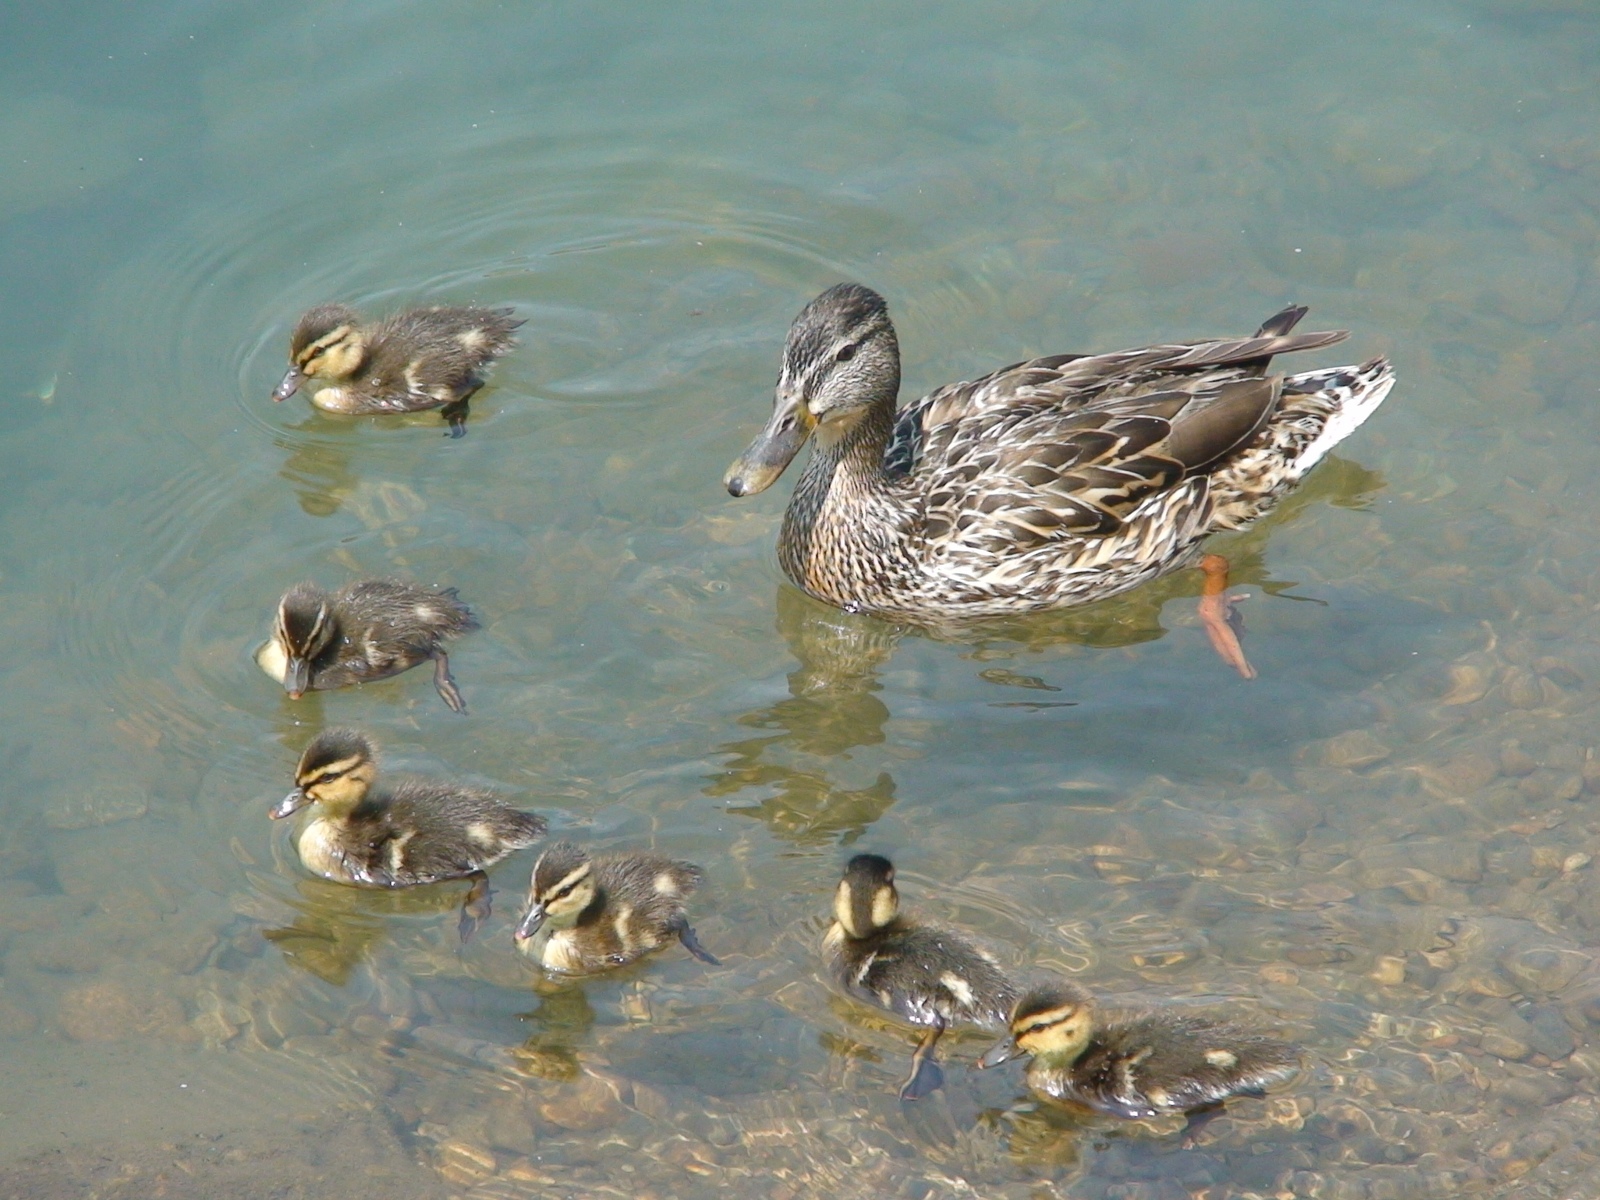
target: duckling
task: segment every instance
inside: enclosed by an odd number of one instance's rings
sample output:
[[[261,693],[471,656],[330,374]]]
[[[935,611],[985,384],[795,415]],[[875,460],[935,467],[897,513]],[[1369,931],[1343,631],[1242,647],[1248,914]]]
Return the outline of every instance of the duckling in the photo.
[[[314,307],[302,316],[291,336],[288,371],[271,394],[276,403],[291,397],[307,379],[323,379],[333,385],[314,392],[311,403],[325,411],[347,414],[401,413],[441,408],[452,437],[464,436],[469,399],[483,384],[483,371],[517,344],[511,333],[523,323],[510,308],[442,307],[411,309],[363,326],[358,313],[347,305],[331,304]]]
[[[513,934],[518,949],[549,971],[564,974],[589,974],[624,965],[660,948],[675,936],[693,956],[708,964],[719,965],[719,961],[704,949],[686,918],[685,899],[703,881],[699,867],[648,851],[591,857],[574,845],[563,841],[548,845],[535,865],[531,878],[528,911]]]
[[[1129,1010],[1100,1012],[1089,993],[1074,983],[1062,981],[1031,989],[1018,1000],[1010,1016],[1011,1035],[980,1058],[980,1067],[991,1067],[1024,1054],[1032,1054],[1025,1081],[1036,1092],[1052,1100],[1074,1102],[1113,1116],[1134,1119],[1209,1108],[1234,1095],[1255,1094],[1293,1077],[1301,1067],[1297,1047],[1247,1028],[1192,1013]]]
[[[460,937],[466,943],[492,911],[486,869],[518,850],[532,845],[546,831],[546,821],[538,815],[509,808],[493,792],[407,776],[376,788],[377,751],[365,735],[349,729],[329,729],[319,734],[304,750],[296,770],[294,790],[270,809],[272,819],[283,819],[314,803],[321,808],[299,831],[294,841],[301,861],[311,871],[334,882],[363,886],[398,888],[461,878],[473,880],[460,917]]]
[[[940,1087],[944,1075],[933,1057],[936,1044],[949,1024],[970,1023],[992,1028],[1003,1027],[1017,990],[993,957],[950,930],[913,921],[901,915],[892,862],[878,855],[860,854],[850,860],[834,896],[834,921],[823,938],[823,953],[838,984],[853,997],[881,1007],[927,1030],[913,1056],[911,1071],[898,1092],[902,1100],[914,1100]]]
[[[281,682],[291,698],[298,699],[308,690],[328,690],[388,677],[432,659],[436,691],[452,710],[465,715],[465,703],[449,669],[443,639],[479,628],[477,622],[454,588],[434,589],[398,581],[377,579],[355,582],[331,594],[313,583],[296,584],[280,599],[272,637],[256,651],[255,660],[265,673]]]

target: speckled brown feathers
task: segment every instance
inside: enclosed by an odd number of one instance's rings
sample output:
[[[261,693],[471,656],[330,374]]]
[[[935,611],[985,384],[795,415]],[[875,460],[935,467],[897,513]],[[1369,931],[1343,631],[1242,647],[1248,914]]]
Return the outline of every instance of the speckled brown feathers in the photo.
[[[550,971],[566,974],[587,974],[622,966],[656,950],[676,939],[701,960],[715,965],[718,961],[701,947],[687,918],[686,900],[703,881],[700,868],[647,850],[591,857],[570,842],[556,842],[546,848],[535,865],[530,883],[527,912],[516,932],[517,949]]]
[[[435,589],[394,580],[377,579],[355,582],[331,594],[311,582],[294,586],[279,601],[272,637],[256,654],[257,663],[295,698],[305,691],[333,689],[388,677],[431,659],[435,664],[435,687],[453,710],[464,713],[465,705],[449,671],[443,641],[478,627],[477,621],[453,588]]]
[[[411,886],[465,877],[495,864],[514,851],[536,843],[547,823],[535,814],[512,809],[490,791],[442,781],[408,776],[378,782],[376,749],[365,736],[352,730],[334,729],[323,731],[306,747],[296,770],[294,790],[271,811],[280,818],[312,805],[314,814],[297,835],[296,844],[306,868],[336,882],[390,888]]]
[[[1025,1078],[1033,1091],[1055,1100],[1076,1103],[1119,1117],[1136,1118],[1200,1109],[1239,1094],[1258,1094],[1297,1075],[1301,1055],[1295,1046],[1249,1028],[1182,1009],[1100,1010],[1088,992],[1071,982],[1063,981],[1031,989],[1018,1000],[1010,1019],[1012,1038],[985,1055],[981,1063],[990,1066],[1018,1054],[1032,1054]]]
[[[809,304],[790,331],[772,422],[728,474],[728,488],[741,496],[769,485],[811,432],[818,444],[788,506],[779,542],[780,564],[800,587],[830,604],[914,621],[993,616],[1073,605],[1112,595],[1189,561],[1206,534],[1244,526],[1261,515],[1381,402],[1393,381],[1386,361],[1284,377],[1266,374],[1273,355],[1328,346],[1344,339],[1344,332],[1292,333],[1305,309],[1285,308],[1249,337],[1157,346],[1102,355],[1058,355],[1015,364],[982,378],[941,388],[895,414],[899,349],[880,297],[858,285],[839,285]]]
[[[371,324],[362,324],[358,313],[347,305],[333,304],[313,308],[302,316],[290,338],[289,368],[272,396],[276,401],[288,398],[308,379],[322,379],[328,384],[311,395],[313,404],[327,411],[350,414],[402,413],[445,407],[453,432],[459,434],[468,399],[483,383],[483,374],[491,363],[516,345],[513,333],[522,323],[510,308],[444,307],[409,309]]]

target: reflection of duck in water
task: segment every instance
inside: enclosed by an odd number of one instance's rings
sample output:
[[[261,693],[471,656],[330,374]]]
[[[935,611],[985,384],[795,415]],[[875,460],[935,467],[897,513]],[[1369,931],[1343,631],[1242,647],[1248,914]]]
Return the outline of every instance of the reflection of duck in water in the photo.
[[[718,961],[701,946],[687,918],[686,900],[703,878],[698,867],[647,851],[590,857],[571,843],[557,842],[547,848],[536,863],[530,884],[529,909],[514,933],[517,948],[547,970],[562,974],[590,974],[625,965],[676,940],[702,961],[718,966]]]
[[[778,547],[783,570],[805,591],[835,606],[916,622],[937,623],[1041,611],[1112,596],[1193,561],[1202,540],[1213,532],[1243,528],[1265,513],[1385,399],[1394,379],[1386,360],[1283,377],[1266,374],[1273,355],[1332,345],[1344,332],[1292,334],[1305,309],[1285,308],[1249,337],[1153,347],[1092,356],[1058,355],[1014,365],[974,381],[941,388],[896,414],[900,353],[883,297],[859,284],[840,284],[806,305],[789,331],[772,418],[725,479],[736,497],[765,490],[813,435],[818,446],[788,505]],[[1228,621],[1221,561],[1208,563],[1207,629],[1243,672],[1250,672]]]
[[[1299,1050],[1289,1044],[1238,1025],[1180,1011],[1100,1011],[1087,991],[1072,983],[1064,981],[1032,989],[1018,1000],[1010,1016],[1011,1037],[984,1054],[979,1065],[987,1068],[1024,1054],[1033,1055],[1025,1074],[1030,1089],[1052,1100],[1076,1103],[1117,1117],[1138,1118],[1204,1109],[1235,1095],[1260,1093],[1295,1076],[1300,1068]]]
[[[463,436],[470,398],[483,384],[483,371],[517,344],[512,334],[522,323],[510,308],[436,307],[407,310],[374,323],[362,324],[358,313],[344,304],[327,304],[306,311],[291,334],[288,370],[272,393],[274,402],[290,398],[308,379],[321,379],[332,385],[318,389],[311,398],[316,408],[343,414],[405,413],[441,408],[453,437]]]
[[[297,699],[308,690],[327,690],[386,678],[432,659],[436,691],[452,710],[465,714],[465,703],[450,673],[443,640],[478,628],[477,621],[453,588],[433,589],[393,580],[358,581],[330,594],[311,582],[297,585],[284,594],[277,609],[272,638],[258,649],[255,660],[266,673],[281,682],[291,698]]]
[[[951,930],[912,921],[900,914],[893,865],[880,855],[862,854],[851,859],[835,893],[833,922],[823,938],[823,952],[836,982],[851,996],[887,1010],[927,1030],[913,1057],[911,1072],[899,1090],[902,1099],[918,1099],[941,1086],[943,1075],[933,1057],[939,1037],[953,1024],[1001,1027],[1016,993],[1014,987],[994,959]]]
[[[876,781],[863,788],[841,788],[830,777],[833,760],[857,747],[882,744],[890,712],[878,695],[877,668],[891,656],[901,631],[878,621],[828,608],[784,584],[776,592],[777,627],[800,664],[788,677],[789,696],[738,718],[739,725],[762,732],[721,745],[717,751],[732,758],[705,787],[706,796],[735,796],[753,789],[764,794],[759,801],[729,804],[728,811],[762,819],[777,836],[801,843],[855,840],[895,802],[895,783],[887,771],[879,771]],[[828,760],[796,764],[792,752]]]
[[[368,739],[355,731],[334,729],[321,733],[306,747],[296,771],[294,790],[270,809],[273,819],[285,818],[313,804],[318,810],[295,835],[296,848],[305,868],[334,882],[364,886],[398,888],[464,878],[474,881],[461,910],[460,936],[466,942],[490,913],[490,893],[485,870],[517,850],[531,845],[545,832],[546,821],[534,814],[511,809],[490,792],[441,781],[407,777],[376,787],[376,751]]]

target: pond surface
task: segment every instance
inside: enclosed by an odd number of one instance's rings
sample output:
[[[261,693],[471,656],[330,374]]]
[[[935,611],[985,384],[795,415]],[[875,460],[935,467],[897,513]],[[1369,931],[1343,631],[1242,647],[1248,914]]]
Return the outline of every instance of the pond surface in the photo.
[[[430,1196],[1565,1197],[1600,1194],[1600,617],[1600,373],[1600,34],[1578,0],[1416,0],[1410,3],[521,3],[49,4],[14,11],[0,53],[0,235],[8,389],[0,534],[6,775],[0,822],[0,1190],[34,1196]],[[1246,332],[1291,300],[1352,339],[1305,366],[1392,355],[1401,380],[1385,407],[1268,522],[1212,546],[1232,558],[1258,681],[1242,682],[1214,656],[1197,621],[1194,571],[1081,611],[940,639],[825,610],[782,583],[772,549],[789,479],[753,501],[728,498],[720,474],[765,418],[786,325],[808,297],[846,277],[883,291],[900,329],[908,396],[1030,355]],[[814,945],[850,847],[894,854],[908,905],[970,930],[1015,968],[1069,971],[1099,992],[1216,1000],[1305,1044],[1305,1078],[1197,1126],[1085,1124],[1029,1106],[1015,1071],[973,1072],[978,1037],[951,1039],[947,1088],[915,1106],[894,1099],[912,1037],[829,993]],[[549,816],[554,831],[606,849],[653,845],[707,869],[693,915],[715,969],[672,947],[642,967],[572,988],[538,988],[509,940],[533,852],[496,869],[497,916],[465,952],[455,944],[456,886],[379,896],[310,880],[268,811],[314,730],[337,721],[370,730],[395,768],[469,777]],[[433,413],[378,423],[269,402],[296,315],[331,298],[381,311],[412,303],[513,304],[528,323],[454,442]],[[450,655],[472,715],[447,712],[423,672],[292,703],[249,661],[286,586],[381,574],[457,586],[485,624]]]

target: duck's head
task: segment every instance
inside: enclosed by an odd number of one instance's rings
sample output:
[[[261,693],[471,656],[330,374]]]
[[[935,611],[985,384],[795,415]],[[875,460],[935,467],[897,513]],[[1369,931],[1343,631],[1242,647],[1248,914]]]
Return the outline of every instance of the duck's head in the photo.
[[[299,699],[310,685],[311,663],[332,641],[336,632],[329,594],[315,584],[303,583],[292,587],[280,600],[275,620],[274,635],[281,645],[286,660],[282,683],[291,698]]]
[[[531,878],[528,910],[513,934],[519,945],[531,940],[548,919],[556,928],[570,928],[595,899],[597,888],[591,859],[576,846],[564,841],[547,846],[536,863]]]
[[[1095,1006],[1091,994],[1077,985],[1064,980],[1031,989],[1019,998],[1012,1011],[1009,1022],[1011,1036],[986,1052],[979,1061],[981,1067],[992,1067],[1026,1053],[1051,1061],[1070,1063],[1078,1058],[1087,1046],[1095,1026]]]
[[[285,818],[312,803],[321,803],[334,812],[348,812],[364,799],[376,775],[376,751],[372,742],[359,732],[345,729],[329,729],[322,732],[305,748],[296,770],[294,790],[273,806],[269,814],[274,819]]]
[[[833,907],[835,918],[848,936],[854,938],[866,937],[893,924],[898,916],[898,894],[894,885],[895,869],[889,860],[879,855],[861,854],[851,859],[836,890]]]
[[[273,401],[282,401],[293,395],[307,378],[320,377],[336,381],[348,380],[360,370],[367,354],[367,342],[360,330],[358,314],[346,305],[330,304],[313,308],[303,315],[292,334],[289,357],[290,366],[273,393]]]
[[[899,389],[900,361],[897,340],[883,297],[863,285],[848,283],[833,286],[808,304],[796,318],[789,331],[771,419],[743,455],[731,465],[723,480],[732,496],[754,495],[771,486],[814,433],[824,445],[838,441],[886,396],[891,404]]]

